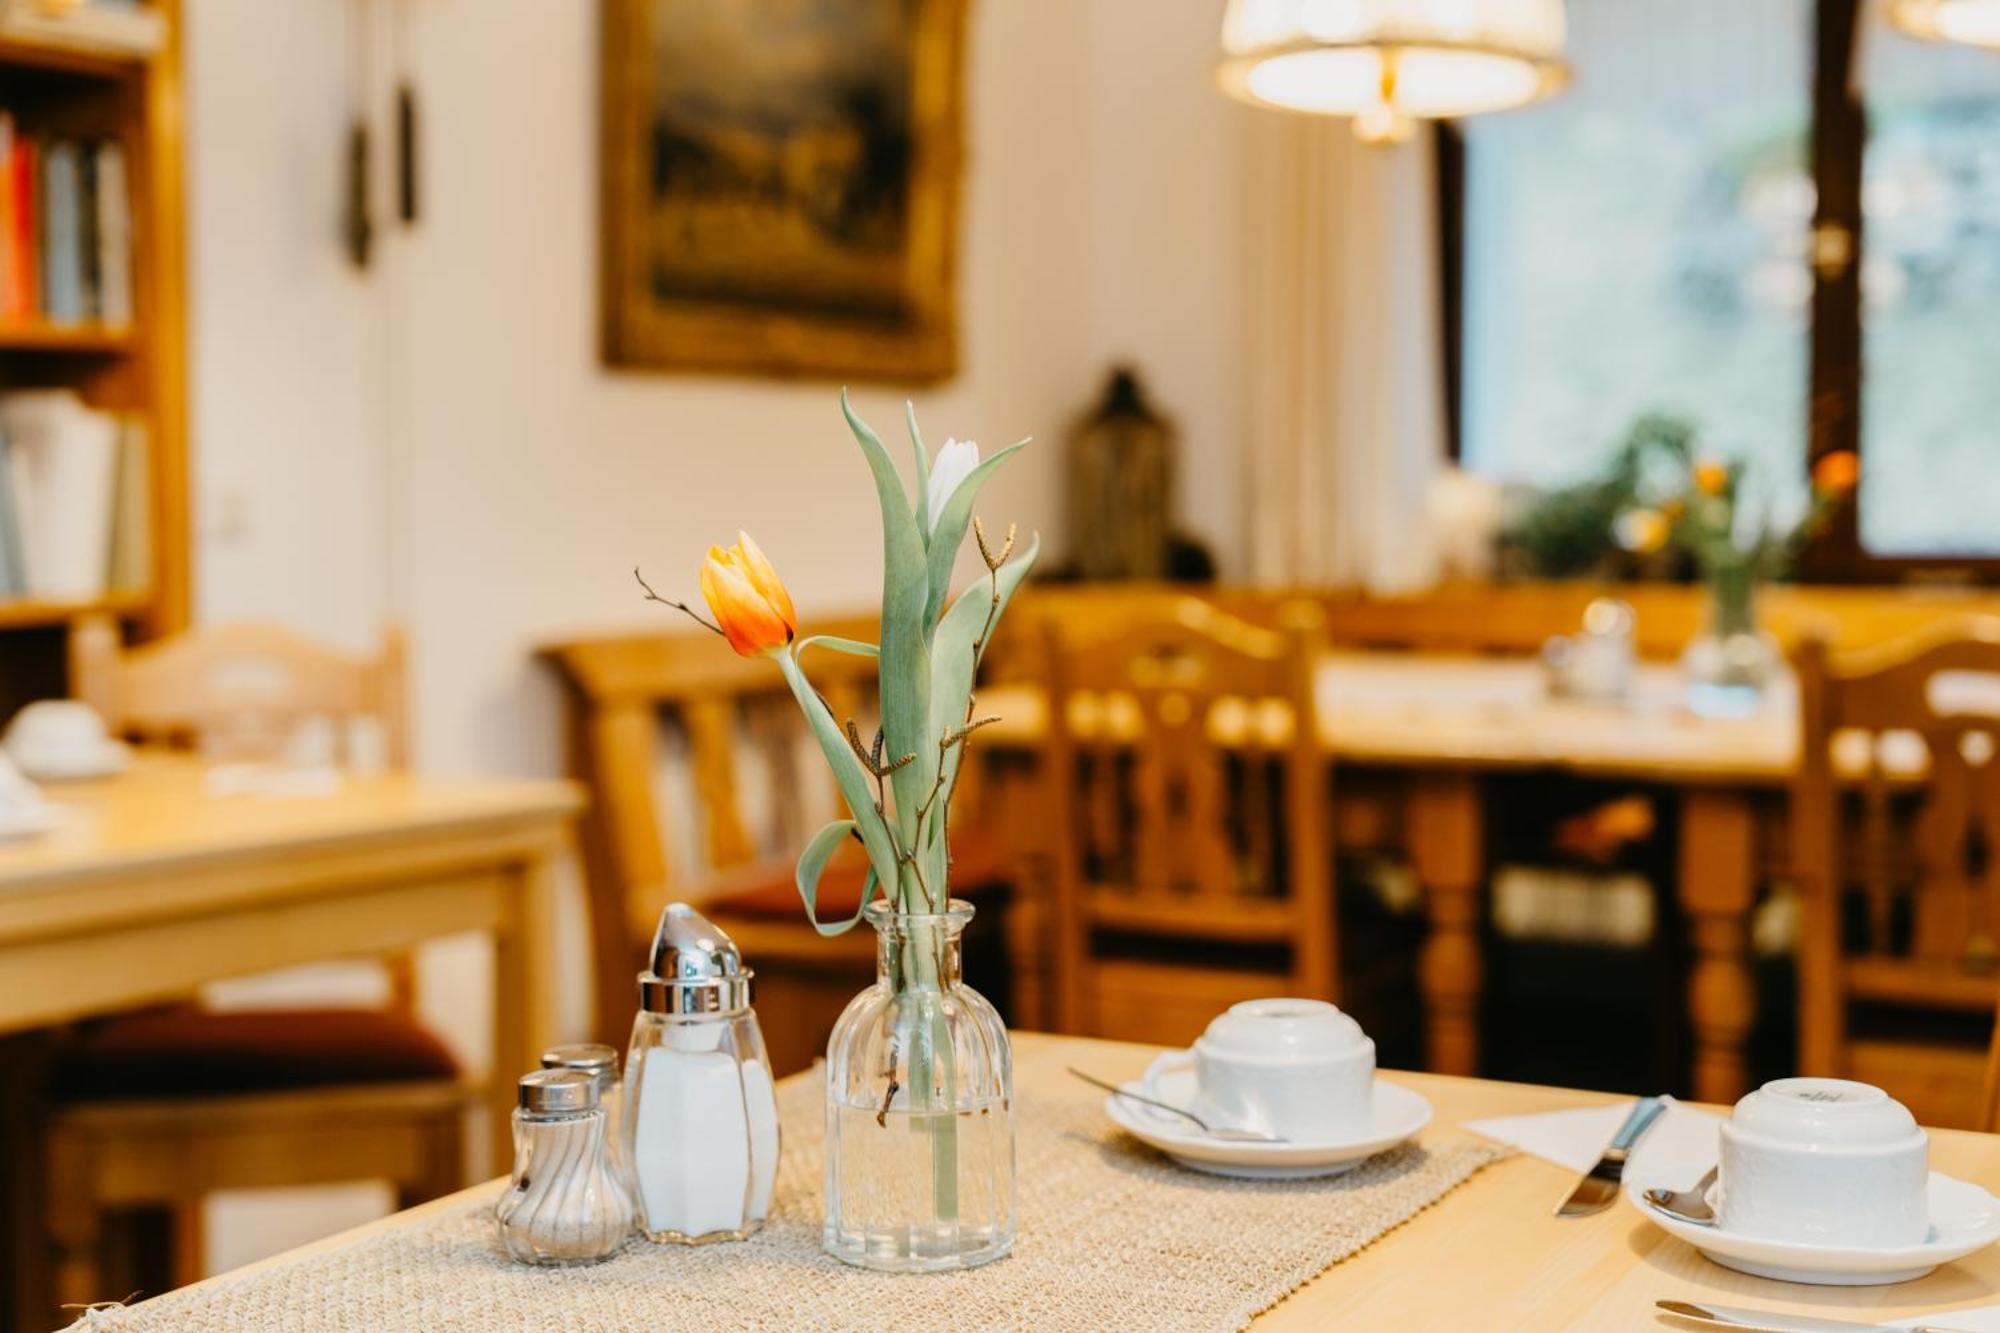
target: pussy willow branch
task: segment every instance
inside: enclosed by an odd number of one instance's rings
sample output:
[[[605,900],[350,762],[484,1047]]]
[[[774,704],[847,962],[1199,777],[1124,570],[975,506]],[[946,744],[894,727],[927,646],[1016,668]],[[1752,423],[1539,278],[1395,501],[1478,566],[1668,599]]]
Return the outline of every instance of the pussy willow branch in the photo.
[[[662,597],[648,584],[641,574],[639,568],[635,566],[633,571],[635,579],[644,591],[646,599],[676,609],[694,620],[703,627],[718,635],[723,635],[722,628],[701,615],[685,603]]]

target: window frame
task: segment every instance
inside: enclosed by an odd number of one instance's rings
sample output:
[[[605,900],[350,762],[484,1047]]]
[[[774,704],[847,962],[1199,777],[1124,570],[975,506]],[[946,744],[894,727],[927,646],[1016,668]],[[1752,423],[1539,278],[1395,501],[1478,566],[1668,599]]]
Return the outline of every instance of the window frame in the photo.
[[[1868,135],[1867,113],[1852,79],[1859,31],[1871,8],[1867,0],[1818,0],[1814,7],[1812,115],[1810,158],[1816,198],[1812,229],[1813,288],[1810,309],[1806,458],[1809,466],[1826,454],[1850,449],[1866,465],[1866,447],[1861,435],[1863,376],[1863,316],[1860,279],[1865,248],[1861,185]],[[1466,142],[1455,123],[1439,121],[1435,127],[1438,252],[1442,294],[1441,331],[1449,457],[1456,465],[1462,458]],[[2000,583],[2000,556],[1886,556],[1870,553],[1860,542],[1858,502],[1842,506],[1801,554],[1796,573],[1803,582],[1886,583],[1899,582]]]

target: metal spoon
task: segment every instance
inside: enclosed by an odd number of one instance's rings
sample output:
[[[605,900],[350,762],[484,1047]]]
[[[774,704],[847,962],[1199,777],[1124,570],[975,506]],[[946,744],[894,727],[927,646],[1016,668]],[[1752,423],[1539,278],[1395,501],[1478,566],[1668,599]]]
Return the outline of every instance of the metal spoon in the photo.
[[[1716,1223],[1716,1216],[1707,1199],[1708,1193],[1717,1180],[1719,1168],[1712,1166],[1692,1188],[1678,1191],[1661,1188],[1648,1189],[1642,1195],[1648,1203],[1678,1219],[1695,1225],[1712,1226]]]
[[[1286,1139],[1259,1131],[1225,1127],[1211,1127],[1199,1117],[1181,1108],[1159,1100],[1131,1092],[1120,1086],[1070,1067],[1067,1072],[1083,1081],[1118,1096],[1159,1108],[1193,1123],[1207,1136],[1222,1141],[1235,1142],[1286,1143]]]

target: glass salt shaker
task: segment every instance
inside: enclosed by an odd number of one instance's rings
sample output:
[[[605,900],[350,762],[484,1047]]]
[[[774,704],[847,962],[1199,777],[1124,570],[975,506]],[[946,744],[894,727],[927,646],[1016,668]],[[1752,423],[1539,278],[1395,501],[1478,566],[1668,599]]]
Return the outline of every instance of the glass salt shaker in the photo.
[[[689,1244],[745,1238],[757,1230],[768,1215],[780,1147],[774,1087],[760,1029],[750,1006],[752,975],[731,938],[684,902],[666,907],[652,946],[649,970],[639,976],[640,1004],[627,1061],[622,1144],[633,1182],[638,1228],[649,1240]]]
[[[520,1262],[551,1265],[593,1263],[615,1254],[632,1231],[633,1202],[611,1164],[606,1141],[606,1115],[599,1103],[599,1084],[592,1075],[576,1071],[544,1069],[522,1076],[518,1086],[518,1104],[513,1116],[515,1158],[511,1183],[495,1207],[500,1241],[510,1257]]]
[[[614,1170],[630,1196],[632,1183],[625,1157],[622,1140],[622,1089],[618,1050],[608,1045],[593,1043],[556,1045],[543,1052],[540,1062],[543,1069],[568,1069],[591,1076],[598,1086],[599,1104],[604,1111],[606,1120],[606,1144]]]

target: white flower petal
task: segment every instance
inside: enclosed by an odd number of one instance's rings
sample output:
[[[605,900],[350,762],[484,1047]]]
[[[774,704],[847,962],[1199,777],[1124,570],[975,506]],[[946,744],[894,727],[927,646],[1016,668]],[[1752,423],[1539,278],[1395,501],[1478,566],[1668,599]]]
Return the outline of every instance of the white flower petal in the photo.
[[[977,442],[948,439],[940,448],[931,469],[928,484],[928,502],[927,531],[935,532],[942,512],[951,495],[980,462]]]

